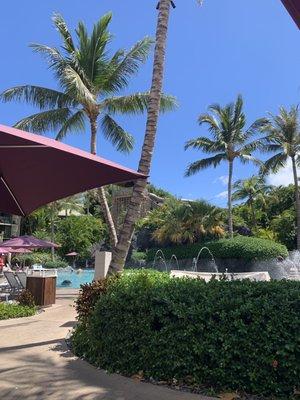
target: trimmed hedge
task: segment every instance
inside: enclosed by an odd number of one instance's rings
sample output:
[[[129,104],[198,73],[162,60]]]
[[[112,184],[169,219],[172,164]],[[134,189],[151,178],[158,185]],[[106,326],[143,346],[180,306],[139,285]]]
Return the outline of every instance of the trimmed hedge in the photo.
[[[300,370],[300,283],[291,281],[256,282],[244,281],[211,281],[171,278],[167,274],[143,269],[142,271],[125,273],[121,278],[112,282],[107,289],[106,293],[102,293],[88,323],[78,324],[72,339],[73,348],[75,353],[86,358],[95,365],[113,372],[117,372],[130,376],[138,373],[146,378],[152,377],[160,381],[172,381],[174,377],[181,383],[200,385],[220,391],[237,390],[258,395],[281,397],[285,399],[291,398],[295,388],[299,386]]]
[[[255,260],[263,260],[274,259],[280,257],[286,258],[288,255],[287,247],[283,245],[270,240],[252,237],[238,236],[232,239],[222,239],[205,243],[197,243],[189,245],[184,245],[164,248],[163,253],[168,260],[173,254],[177,256],[178,259],[190,259],[196,257],[202,247],[208,247],[215,258],[238,259],[243,259],[248,261]],[[147,261],[153,261],[156,253],[158,249],[150,249],[147,253]],[[200,258],[209,258],[210,256],[207,251],[203,251]]]
[[[0,303],[0,320],[4,320],[7,319],[25,317],[32,316],[36,313],[36,308],[34,307],[20,305],[18,304],[14,304]]]

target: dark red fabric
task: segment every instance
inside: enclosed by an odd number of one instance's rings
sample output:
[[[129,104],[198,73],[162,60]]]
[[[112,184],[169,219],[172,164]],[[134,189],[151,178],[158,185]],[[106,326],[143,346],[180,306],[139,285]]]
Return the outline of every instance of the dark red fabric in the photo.
[[[51,242],[39,239],[33,236],[29,236],[25,235],[26,236],[21,236],[13,238],[2,243],[1,242],[1,246],[2,248],[6,248],[15,249],[13,248],[22,249],[28,249],[47,248],[53,248],[53,247],[57,248],[60,246],[56,244]]]
[[[292,17],[296,23],[299,29],[300,29],[300,0],[282,0],[282,2]]]
[[[146,177],[134,171],[112,162],[54,140],[5,126],[0,125],[0,211],[11,214],[20,215],[27,215],[41,206],[62,198],[105,185],[128,182],[141,178],[146,179]],[[10,190],[15,198],[11,195]]]

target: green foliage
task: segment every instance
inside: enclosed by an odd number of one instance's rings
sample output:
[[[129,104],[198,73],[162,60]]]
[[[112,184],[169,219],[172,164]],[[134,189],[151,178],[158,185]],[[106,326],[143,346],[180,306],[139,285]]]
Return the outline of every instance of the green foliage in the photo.
[[[287,249],[284,245],[268,240],[251,237],[238,236],[232,239],[222,239],[205,243],[198,243],[190,245],[178,246],[164,248],[163,251],[167,259],[171,258],[172,254],[176,255],[178,259],[187,259],[196,257],[199,251],[203,247],[208,247],[216,259],[217,258],[228,258],[249,260],[267,260],[276,258],[280,256],[285,258],[289,255]],[[153,261],[157,249],[150,249],[147,253],[147,261]],[[201,255],[202,258],[208,258],[211,256],[207,252],[203,251]]]
[[[14,256],[12,260],[12,261],[16,263],[21,264],[25,263],[26,266],[31,266],[34,264],[39,264],[43,265],[47,263],[47,262],[51,262],[51,254],[52,253],[48,252],[32,251],[34,252],[27,254],[19,254]]]
[[[109,284],[114,281],[118,277],[107,278],[98,280],[91,283],[81,285],[80,291],[75,303],[76,304],[77,318],[81,323],[85,323],[93,311],[97,302],[101,295],[105,293]]]
[[[137,251],[133,250],[135,251],[132,252],[131,259],[136,262],[141,261],[142,261],[146,260],[147,256],[145,252]]]
[[[20,305],[22,306],[26,306],[32,308],[36,307],[35,306],[35,302],[34,298],[32,294],[29,290],[25,289],[17,296],[17,300]]]
[[[54,261],[48,261],[42,266],[47,269],[51,269],[66,268],[68,266],[68,262],[67,262],[63,260],[57,259]]]
[[[63,256],[75,250],[79,254],[82,259],[91,257],[91,248],[93,244],[98,242],[102,239],[106,237],[106,230],[102,221],[92,216],[71,216],[61,220],[57,225],[57,229],[56,240],[61,246],[58,250],[61,255]]]
[[[276,234],[278,240],[282,243],[287,246],[287,248],[291,250],[296,247],[296,217],[294,208],[289,210],[286,210],[273,219],[270,224],[271,228]]]
[[[84,356],[95,365],[113,372],[119,372],[130,376],[141,372],[147,378],[152,377],[157,380],[170,381],[174,378],[183,383],[187,382],[207,386],[219,391],[240,390],[250,394],[281,397],[286,400],[291,396],[299,381],[300,368],[299,359],[300,355],[299,326],[300,283],[289,281],[255,282],[245,281],[219,281],[213,280],[206,284],[203,280],[175,279],[164,273],[143,270],[135,273],[130,271],[111,284],[105,294],[99,296],[95,309],[87,324],[79,324],[73,336],[73,349],[78,356]]]
[[[7,319],[25,317],[32,316],[36,313],[36,308],[34,307],[26,306],[18,304],[17,304],[0,303],[0,320],[4,320]]]

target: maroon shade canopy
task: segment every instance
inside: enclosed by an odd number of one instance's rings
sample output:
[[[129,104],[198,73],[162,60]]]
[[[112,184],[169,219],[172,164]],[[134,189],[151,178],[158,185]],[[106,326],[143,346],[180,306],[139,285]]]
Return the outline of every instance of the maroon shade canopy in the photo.
[[[292,17],[296,23],[299,29],[300,29],[300,0],[282,0],[282,2]]]
[[[30,253],[32,252],[28,249],[22,248],[14,248],[16,249],[9,247],[0,247],[0,254],[10,254],[8,253],[21,254]]]
[[[146,177],[136,172],[109,161],[51,139],[5,126],[0,125],[0,212],[24,216],[29,214],[36,209],[53,201],[98,187],[110,184],[128,182],[141,178],[146,180]]]
[[[39,248],[57,248],[60,246],[51,242],[39,239],[32,236],[24,236],[16,237],[1,243],[1,247],[4,248],[8,247],[13,249],[14,248],[38,249]]]

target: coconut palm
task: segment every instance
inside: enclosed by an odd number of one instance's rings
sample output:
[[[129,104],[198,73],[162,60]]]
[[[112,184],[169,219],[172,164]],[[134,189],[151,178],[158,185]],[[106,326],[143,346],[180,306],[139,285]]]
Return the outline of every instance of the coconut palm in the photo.
[[[266,119],[259,119],[252,124],[248,129],[245,129],[246,123],[246,118],[243,109],[243,100],[241,96],[238,96],[236,102],[223,107],[218,104],[211,105],[209,108],[210,113],[200,115],[198,121],[200,126],[206,124],[213,139],[206,137],[198,137],[187,142],[184,149],[194,148],[208,154],[214,154],[210,157],[201,159],[194,162],[189,165],[184,176],[191,176],[208,167],[217,167],[225,160],[228,164],[228,225],[230,237],[233,237],[232,206],[232,188],[233,166],[235,160],[238,159],[243,163],[253,162],[259,165],[259,161],[250,154],[261,145],[258,140],[249,141],[262,126],[266,123]]]
[[[256,227],[256,217],[254,203],[258,200],[261,204],[265,205],[265,197],[267,193],[271,190],[272,186],[266,184],[265,179],[261,176],[253,176],[249,178],[244,180],[239,180],[234,183],[233,187],[234,191],[232,195],[232,200],[236,201],[237,200],[246,200],[245,203],[250,208],[252,216],[252,223],[253,227]]]
[[[62,41],[61,49],[39,44],[30,45],[34,51],[44,56],[48,62],[60,87],[60,91],[42,87],[29,85],[13,87],[3,92],[1,97],[4,102],[15,100],[29,103],[39,108],[40,112],[23,119],[16,124],[17,128],[42,133],[52,130],[57,131],[56,140],[62,140],[69,132],[84,132],[87,121],[90,127],[90,149],[93,154],[97,154],[97,135],[98,131],[120,151],[125,152],[132,150],[134,141],[132,136],[121,127],[115,119],[115,114],[135,114],[142,113],[148,109],[150,98],[149,93],[139,93],[117,96],[129,85],[129,79],[138,72],[139,65],[146,61],[150,49],[152,45],[152,41],[148,36],[138,42],[128,51],[119,49],[110,57],[108,47],[112,40],[112,36],[108,29],[112,18],[112,13],[107,13],[95,24],[90,37],[84,24],[80,22],[76,30],[76,39],[74,39],[63,17],[58,14],[54,15],[53,21]],[[110,233],[111,241],[114,246],[117,242],[117,236],[103,187],[98,192]],[[162,96],[159,103],[161,111],[166,111],[172,109],[175,102],[172,96]]]
[[[286,166],[290,159],[292,166],[295,191],[295,199],[297,219],[297,249],[300,249],[300,210],[299,187],[297,168],[300,161],[300,129],[299,110],[297,106],[292,106],[289,111],[282,106],[279,110],[279,115],[274,115],[270,114],[269,123],[265,125],[262,131],[268,135],[262,139],[263,149],[266,152],[276,153],[265,162],[261,172],[267,174],[271,172],[275,173]]]

